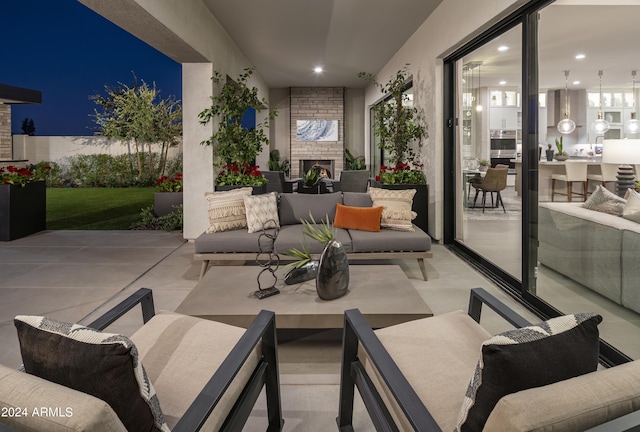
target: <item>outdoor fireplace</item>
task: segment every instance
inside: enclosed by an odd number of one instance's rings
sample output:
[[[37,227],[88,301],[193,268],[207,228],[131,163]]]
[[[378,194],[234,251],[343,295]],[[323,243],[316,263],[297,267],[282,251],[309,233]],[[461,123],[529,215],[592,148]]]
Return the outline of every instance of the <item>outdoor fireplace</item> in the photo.
[[[299,170],[301,177],[303,173],[307,173],[311,168],[317,167],[321,176],[330,179],[334,179],[335,167],[334,160],[303,159],[299,160],[300,166]]]

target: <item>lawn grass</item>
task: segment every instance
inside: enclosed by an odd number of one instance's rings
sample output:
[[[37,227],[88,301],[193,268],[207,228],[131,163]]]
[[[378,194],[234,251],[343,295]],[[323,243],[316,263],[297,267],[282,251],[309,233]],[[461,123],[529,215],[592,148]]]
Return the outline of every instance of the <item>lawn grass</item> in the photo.
[[[153,186],[145,188],[47,188],[47,214],[46,229],[51,230],[127,230],[140,216],[141,209],[153,205],[153,195],[156,190]]]

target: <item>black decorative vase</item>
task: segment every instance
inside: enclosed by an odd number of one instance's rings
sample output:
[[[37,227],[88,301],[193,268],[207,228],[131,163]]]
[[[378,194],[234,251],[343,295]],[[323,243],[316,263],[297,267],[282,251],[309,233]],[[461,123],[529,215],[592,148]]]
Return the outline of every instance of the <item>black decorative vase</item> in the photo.
[[[294,268],[289,271],[284,277],[284,283],[287,285],[292,285],[315,279],[317,276],[319,261],[310,261],[298,268]]]
[[[345,295],[348,291],[349,277],[349,266],[346,252],[342,244],[337,240],[332,240],[327,243],[321,255],[316,280],[316,288],[318,296],[323,300],[332,300]]]
[[[554,156],[554,151],[552,150],[547,150],[545,151],[546,155],[546,158],[548,162],[554,161],[553,160]]]

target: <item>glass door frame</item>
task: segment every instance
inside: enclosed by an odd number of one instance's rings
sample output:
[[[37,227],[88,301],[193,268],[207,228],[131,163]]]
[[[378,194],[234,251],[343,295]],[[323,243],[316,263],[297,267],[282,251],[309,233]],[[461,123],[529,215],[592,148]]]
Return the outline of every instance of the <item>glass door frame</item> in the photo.
[[[538,12],[555,0],[532,0],[445,58],[443,66],[443,176],[444,201],[443,212],[444,223],[443,240],[445,245],[519,302],[542,318],[546,319],[562,315],[563,313],[535,295],[537,267],[538,229],[538,125],[539,121],[538,44]],[[460,193],[456,188],[456,128],[458,124],[456,113],[456,62],[491,40],[518,25],[522,25],[522,80],[521,85],[523,97],[522,110],[522,241],[521,280],[517,279],[456,239],[456,203]],[[602,362],[609,365],[621,364],[632,359],[601,340],[600,354]]]

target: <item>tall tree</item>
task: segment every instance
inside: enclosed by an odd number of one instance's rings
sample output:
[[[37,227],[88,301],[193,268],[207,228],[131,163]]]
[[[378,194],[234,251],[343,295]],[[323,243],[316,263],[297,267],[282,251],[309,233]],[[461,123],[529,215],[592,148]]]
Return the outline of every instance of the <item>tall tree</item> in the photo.
[[[30,118],[24,118],[22,122],[21,129],[25,135],[33,136],[34,135],[36,130],[34,122],[34,120]]]
[[[152,144],[159,144],[169,146],[176,143],[177,139],[182,133],[182,113],[180,101],[171,96],[166,99],[161,99],[154,83],[151,87],[142,79],[140,83],[136,82],[131,86],[119,83],[117,87],[105,86],[106,95],[95,95],[90,97],[99,107],[95,112],[94,117],[99,129],[98,133],[106,137],[134,143],[136,153],[139,177],[143,176],[145,170],[141,155],[146,143],[148,150],[147,174],[152,177],[153,161]]]

